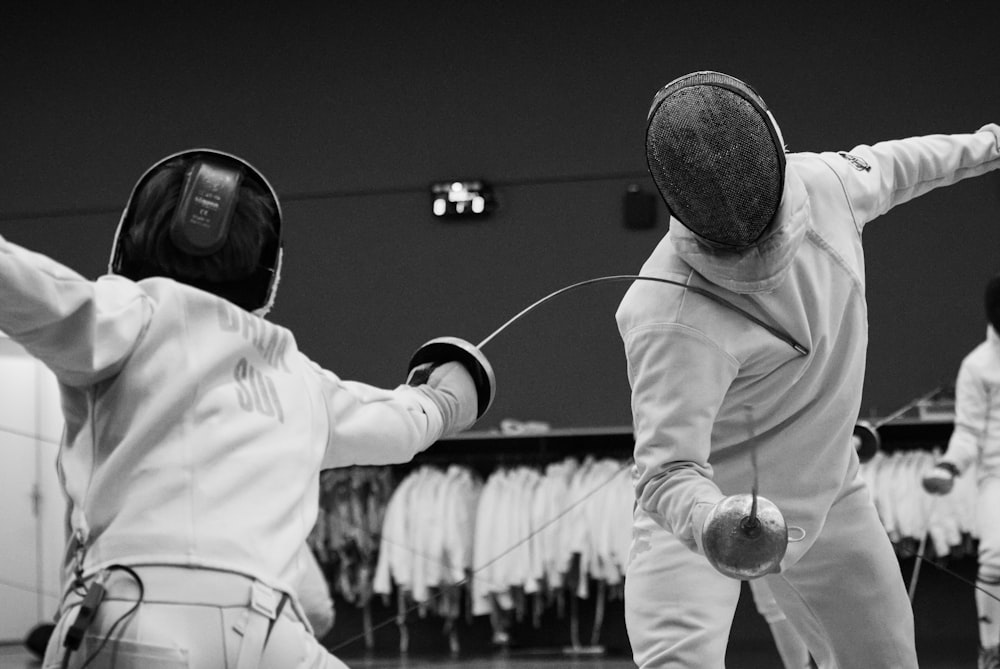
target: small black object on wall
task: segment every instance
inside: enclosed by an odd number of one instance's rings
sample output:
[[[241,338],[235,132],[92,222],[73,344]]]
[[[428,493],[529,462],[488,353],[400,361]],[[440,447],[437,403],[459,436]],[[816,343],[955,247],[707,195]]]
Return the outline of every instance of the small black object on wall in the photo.
[[[656,225],[656,201],[653,194],[645,192],[636,184],[629,184],[623,199],[624,226],[629,229],[650,229]]]

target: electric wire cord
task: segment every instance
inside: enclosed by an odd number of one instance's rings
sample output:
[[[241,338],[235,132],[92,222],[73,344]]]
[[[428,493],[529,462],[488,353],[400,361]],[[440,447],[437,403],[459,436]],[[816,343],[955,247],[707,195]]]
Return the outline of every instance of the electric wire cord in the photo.
[[[96,649],[85,659],[78,669],[86,669],[103,650],[119,625],[127,619],[134,615],[144,600],[144,584],[136,572],[128,566],[115,564],[106,568],[105,572],[123,571],[133,578],[139,589],[139,596],[132,606],[120,616],[112,624]],[[67,669],[73,650],[68,647],[62,658],[61,669]]]
[[[785,342],[801,355],[808,355],[810,351],[785,332],[755,316],[744,309],[731,303],[712,292],[703,288],[664,278],[639,275],[609,275],[581,281],[556,290],[543,297],[522,310],[512,317],[484,339],[476,346],[480,349],[511,325],[544,303],[560,295],[582,287],[607,282],[644,281],[656,282],[676,286],[707,298],[729,310],[740,314],[766,330],[779,339]]]

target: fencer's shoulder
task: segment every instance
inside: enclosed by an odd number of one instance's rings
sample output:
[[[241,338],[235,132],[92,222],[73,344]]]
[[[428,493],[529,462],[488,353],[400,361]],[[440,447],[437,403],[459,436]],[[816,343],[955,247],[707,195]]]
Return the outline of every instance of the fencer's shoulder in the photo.
[[[144,292],[139,282],[136,282],[123,276],[109,273],[101,276],[96,279],[95,284],[102,286],[105,290],[136,294]]]
[[[191,287],[181,283],[171,278],[156,276],[144,278],[136,281],[123,277],[115,275],[109,275],[115,280],[125,283],[129,283],[135,286],[143,292],[151,296],[164,295],[177,291],[191,289]]]
[[[143,302],[151,307],[155,305],[156,298],[145,290],[143,286],[125,277],[113,274],[108,274],[98,277],[94,282],[94,291],[97,302],[106,309],[120,308],[124,305],[131,302]]]
[[[871,175],[873,171],[873,162],[866,154],[865,147],[860,146],[849,150],[814,152],[799,152],[786,155],[786,163],[802,176],[807,188],[815,188],[817,184],[822,183],[824,177],[830,178],[836,175],[839,181],[846,177],[865,177]]]
[[[638,315],[669,309],[673,301],[683,294],[683,290],[664,290],[665,284],[653,281],[635,280],[626,292],[618,310],[619,324],[623,319],[632,320]],[[692,269],[680,257],[675,250],[668,234],[662,238],[659,244],[642,266],[639,272],[640,276],[657,278],[684,283],[689,281]]]
[[[294,334],[287,328],[271,320],[250,312],[218,295],[167,277],[151,277],[135,282],[122,277],[117,277],[120,281],[132,284],[156,308],[158,321],[174,320],[185,323],[185,327],[190,327],[198,323],[210,324],[222,331],[240,332],[247,338],[258,340],[280,339],[287,343],[288,350],[297,350]]]
[[[625,333],[637,327],[653,322],[661,322],[672,319],[677,312],[685,291],[679,287],[675,288],[667,284],[637,279],[626,292],[616,312],[615,317],[621,333]],[[643,272],[642,276],[667,279],[683,284],[688,280],[684,274]]]
[[[133,283],[141,292],[159,304],[172,301],[183,302],[201,302],[214,304],[218,301],[226,302],[222,298],[198,288],[168,277],[154,276],[141,279]],[[131,283],[131,280],[121,277],[117,277],[123,281]]]
[[[995,336],[989,337],[977,345],[964,356],[961,363],[961,367],[967,369],[967,371],[974,372],[990,367],[996,367],[1000,362],[1000,341]]]

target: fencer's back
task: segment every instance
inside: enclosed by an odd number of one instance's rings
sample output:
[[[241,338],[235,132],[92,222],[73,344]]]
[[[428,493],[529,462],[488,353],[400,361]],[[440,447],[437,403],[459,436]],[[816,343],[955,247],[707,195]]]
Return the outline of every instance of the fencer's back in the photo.
[[[297,349],[292,333],[212,295],[163,278],[146,279],[138,284],[114,278],[123,291],[141,289],[152,306],[148,324],[118,372],[95,385],[63,388],[69,440],[61,461],[68,487],[86,523],[90,543],[85,561],[89,571],[112,562],[148,561],[163,564],[188,564],[239,571],[280,587],[294,569],[294,556],[315,522],[319,466],[327,443],[327,415],[323,406],[314,406],[321,378]]]

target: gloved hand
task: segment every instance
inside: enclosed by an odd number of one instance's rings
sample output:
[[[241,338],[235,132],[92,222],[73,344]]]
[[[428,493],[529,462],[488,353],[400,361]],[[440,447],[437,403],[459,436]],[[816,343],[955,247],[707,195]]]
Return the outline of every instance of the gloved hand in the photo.
[[[454,337],[441,337],[427,342],[416,351],[409,362],[407,384],[413,386],[427,385],[453,399],[458,406],[450,408],[439,402],[444,416],[454,415],[449,432],[464,429],[483,416],[492,403],[495,393],[495,375],[489,362],[479,349],[465,340]]]
[[[780,571],[780,562],[787,550],[788,538],[788,529],[783,516],[777,506],[767,499],[757,495],[756,509],[753,508],[753,496],[749,494],[727,496],[713,506],[705,517],[698,542],[708,560],[716,570],[735,579],[748,580]]]
[[[949,493],[952,489],[954,485],[954,480],[959,474],[957,467],[953,464],[948,462],[940,462],[926,474],[923,476],[922,481],[923,488],[930,494],[943,495]]]

